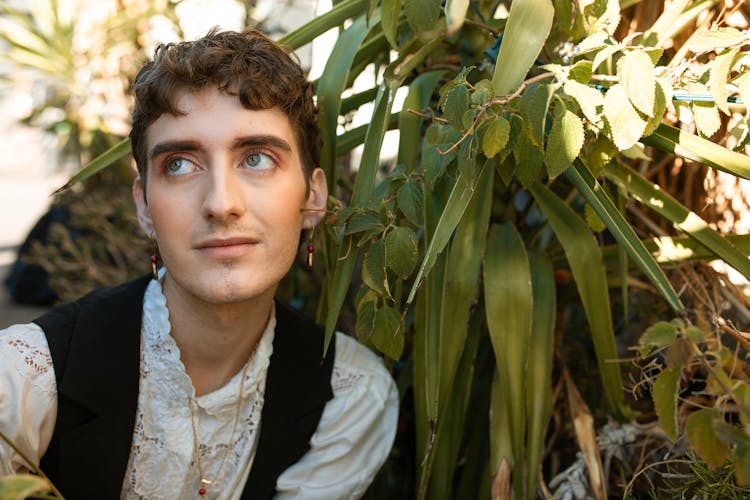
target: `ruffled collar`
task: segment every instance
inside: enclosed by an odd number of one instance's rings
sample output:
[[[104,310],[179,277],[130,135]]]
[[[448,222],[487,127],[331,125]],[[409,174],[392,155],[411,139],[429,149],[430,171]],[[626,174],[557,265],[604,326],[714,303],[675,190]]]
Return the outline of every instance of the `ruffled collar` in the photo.
[[[163,389],[169,391],[171,398],[179,398],[183,403],[187,397],[195,397],[195,390],[180,358],[180,349],[170,334],[171,328],[166,300],[161,287],[166,271],[163,267],[159,272],[159,280],[152,280],[147,287],[144,298],[142,339],[143,345],[142,351],[144,364],[160,382]],[[273,348],[276,319],[274,305],[268,322],[246,372],[246,376],[243,390],[245,399],[258,388],[259,384],[264,384]],[[237,404],[240,380],[243,370],[239,370],[223,387],[194,399],[208,414],[218,414],[224,411],[233,411]]]

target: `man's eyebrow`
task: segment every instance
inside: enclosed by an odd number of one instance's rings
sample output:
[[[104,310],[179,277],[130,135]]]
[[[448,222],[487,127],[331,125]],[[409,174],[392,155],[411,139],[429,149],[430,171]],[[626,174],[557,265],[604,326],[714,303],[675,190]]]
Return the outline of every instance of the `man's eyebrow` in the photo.
[[[275,135],[253,135],[236,138],[229,147],[233,150],[237,150],[255,146],[268,146],[276,148],[285,152],[292,152],[292,146],[285,140]],[[149,159],[152,160],[163,153],[182,151],[199,151],[202,147],[198,141],[177,141],[168,141],[157,144],[150,150]]]
[[[248,136],[240,137],[234,140],[231,147],[232,150],[242,149],[255,146],[268,146],[276,148],[285,152],[292,152],[292,146],[285,140],[275,135],[252,135]]]
[[[149,159],[152,160],[158,156],[168,152],[185,151],[196,151],[200,149],[200,144],[195,141],[167,141],[155,145],[151,150],[149,155]]]

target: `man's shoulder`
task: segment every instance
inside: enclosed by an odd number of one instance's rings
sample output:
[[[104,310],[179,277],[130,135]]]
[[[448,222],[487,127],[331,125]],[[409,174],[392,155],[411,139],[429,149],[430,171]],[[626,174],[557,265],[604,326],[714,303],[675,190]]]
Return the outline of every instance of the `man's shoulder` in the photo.
[[[58,329],[63,329],[76,323],[77,319],[81,313],[87,314],[92,313],[103,315],[107,315],[113,308],[121,306],[125,303],[140,299],[141,304],[143,295],[150,279],[150,275],[144,275],[136,279],[118,285],[100,288],[92,291],[77,300],[61,304],[32,321],[38,325],[46,332]]]
[[[336,341],[336,353],[331,383],[335,395],[342,395],[348,392],[373,391],[379,393],[383,397],[395,387],[392,375],[387,369],[383,360],[380,356],[354,338],[338,331],[335,335]]]

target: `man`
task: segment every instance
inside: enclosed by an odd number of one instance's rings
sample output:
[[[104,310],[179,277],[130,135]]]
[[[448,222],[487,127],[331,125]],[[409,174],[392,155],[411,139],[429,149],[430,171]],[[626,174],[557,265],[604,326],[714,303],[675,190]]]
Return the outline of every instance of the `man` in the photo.
[[[135,79],[132,144],[139,175],[132,187],[140,224],[157,245],[164,266],[152,276],[96,293],[61,307],[27,325],[15,325],[0,333],[0,429],[71,498],[347,498],[361,497],[387,456],[395,435],[398,400],[395,384],[376,356],[350,338],[338,333],[324,358],[321,329],[272,299],[277,286],[294,261],[302,231],[311,229],[322,219],[328,194],[324,172],[318,167],[319,139],[311,88],[298,64],[276,44],[254,29],[243,34],[213,31],[198,41],[162,46]],[[32,469],[19,455],[0,442],[0,475]]]

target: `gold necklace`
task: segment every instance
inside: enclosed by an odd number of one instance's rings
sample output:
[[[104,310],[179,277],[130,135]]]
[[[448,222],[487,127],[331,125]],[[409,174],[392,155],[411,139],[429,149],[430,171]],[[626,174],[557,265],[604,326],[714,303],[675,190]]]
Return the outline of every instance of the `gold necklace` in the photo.
[[[201,414],[199,409],[198,426],[196,427],[194,416],[193,406],[194,400],[188,395],[188,400],[190,411],[191,424],[193,432],[194,442],[194,451],[195,461],[200,478],[200,487],[197,494],[204,496],[207,492],[209,487],[212,487],[217,484],[227,458],[231,448],[233,447],[234,439],[244,398],[244,384],[248,368],[254,356],[254,351],[244,366],[239,387],[238,402],[230,439],[219,467],[216,473],[218,479],[212,480],[208,479],[204,476],[200,458],[199,441],[197,429],[200,425]]]

